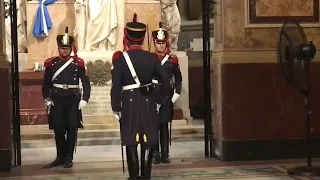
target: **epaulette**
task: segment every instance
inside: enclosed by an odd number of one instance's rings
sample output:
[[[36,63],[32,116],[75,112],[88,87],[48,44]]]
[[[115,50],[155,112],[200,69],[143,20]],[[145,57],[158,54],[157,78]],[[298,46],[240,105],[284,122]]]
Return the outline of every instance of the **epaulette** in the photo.
[[[178,57],[175,55],[170,55],[170,60],[173,62],[171,63],[178,64]]]
[[[119,59],[120,55],[121,57],[122,52],[121,51],[117,51],[113,54],[112,58],[112,62],[113,62],[118,59]]]
[[[58,57],[56,56],[49,58],[44,61],[44,67],[47,68],[52,66],[52,61]]]
[[[81,67],[85,67],[85,65],[84,60],[78,57],[75,58],[74,56],[75,61],[76,59],[77,65],[77,66]]]

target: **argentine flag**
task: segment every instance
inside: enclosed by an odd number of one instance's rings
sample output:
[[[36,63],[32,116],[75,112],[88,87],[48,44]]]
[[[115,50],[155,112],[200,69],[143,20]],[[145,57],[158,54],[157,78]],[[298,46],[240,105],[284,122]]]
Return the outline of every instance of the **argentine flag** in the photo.
[[[36,19],[34,24],[33,35],[38,38],[44,37],[48,36],[49,30],[50,30],[52,26],[52,22],[48,11],[46,6],[52,4],[56,2],[58,0],[38,0],[40,4],[39,5],[36,15]]]

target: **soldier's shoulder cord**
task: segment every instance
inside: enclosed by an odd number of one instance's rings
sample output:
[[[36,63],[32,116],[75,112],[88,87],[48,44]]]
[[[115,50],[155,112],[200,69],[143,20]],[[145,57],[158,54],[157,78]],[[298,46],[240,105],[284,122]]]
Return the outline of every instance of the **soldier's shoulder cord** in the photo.
[[[54,57],[49,58],[44,61],[44,67],[47,68],[51,67],[53,62],[58,56],[54,56]]]
[[[122,54],[122,51],[117,51],[113,54],[112,59],[112,64],[115,60],[119,59]]]

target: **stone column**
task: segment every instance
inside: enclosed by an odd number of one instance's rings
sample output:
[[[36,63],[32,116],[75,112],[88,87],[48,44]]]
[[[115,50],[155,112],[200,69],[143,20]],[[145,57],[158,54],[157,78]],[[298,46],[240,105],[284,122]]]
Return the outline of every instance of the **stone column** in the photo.
[[[189,4],[189,0],[178,0],[177,3],[177,5],[179,9],[181,20],[182,21],[187,21],[188,19],[188,12]]]
[[[282,26],[281,19],[286,16],[296,16],[302,24],[306,33],[308,40],[314,40],[315,46],[320,48],[318,14],[312,14],[320,11],[314,11],[313,2],[305,4],[303,8],[296,6],[289,8],[290,2],[297,4],[299,0],[293,0],[281,1],[273,6],[265,0],[245,0],[241,1],[227,0],[220,0],[217,4],[214,32],[214,54],[212,58],[212,103],[213,111],[212,116],[213,120],[214,144],[213,151],[221,161],[236,161],[295,158],[305,158],[305,147],[304,143],[305,133],[305,110],[303,97],[299,94],[299,90],[290,86],[284,78],[277,60],[276,46],[280,27]],[[312,90],[311,99],[315,99],[311,103],[312,115],[312,127],[313,147],[319,147],[320,137],[320,110],[320,102],[316,99],[320,99],[320,85],[317,80],[320,74],[319,52],[311,65],[311,84]],[[320,156],[320,148],[312,148],[314,158]],[[267,7],[262,3],[268,3]]]
[[[0,102],[2,102],[0,106],[0,160],[0,172],[5,171],[11,171],[11,146],[12,142],[11,131],[11,119],[12,115],[11,100],[11,94],[10,65],[7,60],[5,46],[5,32],[4,9],[4,1],[0,0],[0,85]]]

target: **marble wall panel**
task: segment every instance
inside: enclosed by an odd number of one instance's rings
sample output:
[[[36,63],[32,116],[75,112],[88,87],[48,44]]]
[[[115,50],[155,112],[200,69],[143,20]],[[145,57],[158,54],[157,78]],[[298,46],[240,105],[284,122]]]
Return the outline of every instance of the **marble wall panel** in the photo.
[[[142,22],[148,25],[149,32],[159,27],[159,23],[161,20],[161,10],[160,3],[159,1],[149,0],[127,0],[126,3],[126,9],[125,22],[131,22],[133,18],[133,14],[137,12],[137,18],[139,22]],[[148,50],[148,33],[146,33],[146,36],[143,47],[144,50]],[[151,37],[151,33],[149,33],[149,41],[151,46],[151,51],[154,51],[154,48]]]
[[[28,68],[33,68],[35,62],[42,62],[46,59],[50,57],[58,54],[57,46],[56,41],[56,35],[64,32],[67,25],[71,34],[75,26],[74,5],[74,0],[60,0],[53,4],[47,6],[53,25],[49,33],[48,37],[41,39],[36,38],[32,35],[35,19],[35,15],[37,11],[39,5],[38,1],[31,1],[27,2],[27,28],[28,50]]]
[[[271,17],[300,16],[313,16],[314,12],[313,9],[315,0],[287,0],[283,1],[279,0],[250,0],[250,6],[248,6],[253,8],[252,11],[254,11],[256,16],[261,17]]]
[[[254,27],[246,27],[246,4],[247,0],[226,0],[222,2],[223,9],[222,13],[223,15],[223,24],[221,29],[223,29],[223,49],[228,51],[249,50],[255,49],[257,50],[266,49],[275,50],[280,28],[275,26],[267,27],[267,25],[264,27],[252,28]],[[317,27],[304,27],[308,40],[313,40],[316,47],[320,47],[320,29]],[[269,22],[265,22],[266,25]]]

